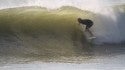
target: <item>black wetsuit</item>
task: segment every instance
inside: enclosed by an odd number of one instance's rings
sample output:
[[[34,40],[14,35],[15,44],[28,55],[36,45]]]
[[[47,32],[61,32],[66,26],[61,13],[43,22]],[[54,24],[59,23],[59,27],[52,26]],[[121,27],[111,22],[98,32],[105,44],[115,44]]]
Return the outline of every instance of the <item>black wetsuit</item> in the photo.
[[[92,27],[93,23],[93,21],[88,19],[84,19],[78,18],[78,22],[82,24],[86,25],[86,29],[90,29],[88,28]]]

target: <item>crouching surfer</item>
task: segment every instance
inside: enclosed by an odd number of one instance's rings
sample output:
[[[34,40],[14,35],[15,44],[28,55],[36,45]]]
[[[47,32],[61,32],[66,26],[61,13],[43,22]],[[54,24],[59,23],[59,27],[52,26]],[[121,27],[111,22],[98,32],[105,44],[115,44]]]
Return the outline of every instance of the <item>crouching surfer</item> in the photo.
[[[93,25],[94,24],[92,20],[88,19],[84,19],[78,18],[79,25],[80,24],[86,25],[85,31],[90,32],[88,33],[92,36],[89,37],[94,38],[95,38],[92,32],[89,30]]]

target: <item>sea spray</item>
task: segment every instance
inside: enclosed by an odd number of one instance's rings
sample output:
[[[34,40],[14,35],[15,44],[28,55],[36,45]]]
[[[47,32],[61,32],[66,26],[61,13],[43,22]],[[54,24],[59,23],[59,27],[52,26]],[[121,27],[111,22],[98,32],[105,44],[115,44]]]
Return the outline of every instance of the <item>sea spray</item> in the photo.
[[[113,7],[115,8],[111,7],[106,7],[108,8],[104,8],[100,10],[100,13],[99,11],[97,15],[96,15],[94,20],[95,24],[93,28],[93,30],[96,37],[97,35],[96,43],[111,43],[109,44],[114,43],[123,43],[125,41],[125,37],[124,34],[125,36],[124,32],[125,28],[123,27],[124,25],[125,14],[122,10],[122,12],[119,10],[114,10],[117,8]]]

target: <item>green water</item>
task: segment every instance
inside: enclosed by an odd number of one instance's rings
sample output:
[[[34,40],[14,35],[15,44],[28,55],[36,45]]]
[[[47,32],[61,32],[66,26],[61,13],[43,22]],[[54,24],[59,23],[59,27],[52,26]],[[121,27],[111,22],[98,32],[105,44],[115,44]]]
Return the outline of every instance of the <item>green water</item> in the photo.
[[[23,7],[19,8],[15,8],[5,9],[0,11],[0,38],[1,43],[0,48],[1,55],[9,55],[25,57],[29,57],[52,58],[69,57],[80,56],[85,55],[84,50],[88,52],[91,48],[91,44],[88,44],[88,43],[84,37],[83,30],[79,24],[78,25],[77,18],[79,17],[84,18],[88,18],[92,19],[94,14],[88,11],[84,11],[73,7],[63,7],[59,9],[53,10],[47,10],[46,8],[36,7]]]

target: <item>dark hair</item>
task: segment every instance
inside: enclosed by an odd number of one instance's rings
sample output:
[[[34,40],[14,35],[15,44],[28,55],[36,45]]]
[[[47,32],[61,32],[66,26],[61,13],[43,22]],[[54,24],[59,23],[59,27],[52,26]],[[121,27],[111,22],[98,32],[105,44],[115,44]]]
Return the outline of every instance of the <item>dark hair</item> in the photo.
[[[80,18],[78,18],[78,22],[81,23],[82,19]]]

